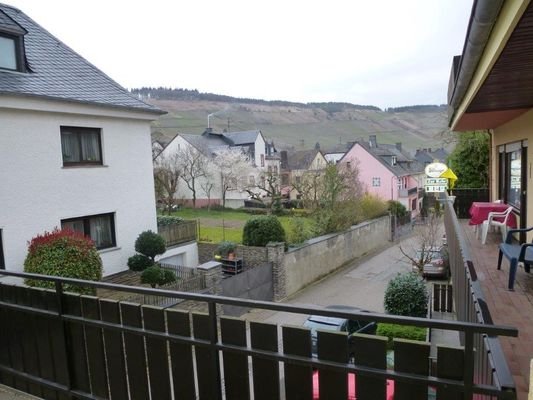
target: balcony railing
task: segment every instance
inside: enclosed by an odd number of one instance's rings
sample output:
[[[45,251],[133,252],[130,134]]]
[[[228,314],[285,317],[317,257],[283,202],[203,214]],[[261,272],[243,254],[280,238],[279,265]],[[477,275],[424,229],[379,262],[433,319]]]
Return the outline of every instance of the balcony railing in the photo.
[[[409,189],[405,189],[403,188],[399,189],[399,197],[408,197],[418,193],[418,188],[416,187],[414,187]]]
[[[486,324],[427,319],[361,312],[343,312],[329,309],[153,289],[5,271],[0,271],[0,275],[51,282],[55,291],[0,284],[0,382],[44,398],[61,398],[65,395],[83,399],[135,398],[170,399],[280,399],[284,391],[286,399],[301,398],[322,398],[346,399],[355,375],[357,379],[356,391],[358,400],[385,400],[387,387],[394,388],[394,399],[423,399],[428,397],[428,387],[437,392],[437,398],[488,399],[517,399],[500,371],[492,382],[478,382],[478,354],[491,358],[477,343],[495,340],[497,335],[517,336],[517,329]],[[387,338],[369,335],[347,335],[336,332],[318,331],[317,355],[312,355],[311,330],[299,327],[283,326],[280,331],[276,325],[219,316],[220,304],[301,314],[310,314],[424,327],[459,332],[464,339],[464,349],[437,346],[436,376],[430,375],[429,342],[395,341],[394,370],[386,365]],[[62,292],[65,284],[184,299],[208,304],[209,314],[198,314]],[[348,359],[353,352],[355,361]]]
[[[177,223],[165,225],[158,225],[158,232],[165,240],[167,247],[173,246],[190,241],[197,240],[197,221],[193,220],[184,221]]]
[[[444,200],[446,204],[444,216],[445,228],[449,252],[451,273],[454,289],[454,297],[458,320],[465,322],[492,325],[493,321],[478,280],[476,272],[464,234],[451,201]],[[497,385],[503,390],[515,393],[515,385],[501,346],[499,338],[492,335],[475,334],[470,338],[461,336],[461,343],[477,350],[470,354],[474,367],[469,373],[469,379],[473,378],[476,383],[482,385]],[[443,199],[448,198],[444,194]]]

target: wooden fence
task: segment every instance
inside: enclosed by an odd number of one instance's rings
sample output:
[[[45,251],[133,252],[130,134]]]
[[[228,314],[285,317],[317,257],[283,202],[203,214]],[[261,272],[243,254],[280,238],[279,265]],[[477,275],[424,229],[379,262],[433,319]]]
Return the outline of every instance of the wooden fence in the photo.
[[[226,304],[305,314],[314,314],[354,319],[369,318],[374,321],[412,325],[460,331],[470,340],[474,334],[486,334],[492,337],[499,334],[517,336],[516,330],[492,325],[481,325],[357,312],[340,312],[325,309],[185,293],[179,293],[180,297],[208,303],[209,314],[198,314],[87,296],[62,293],[62,284],[81,284],[108,289],[114,285],[61,278],[42,277],[55,283],[56,291],[0,284],[0,383],[4,384],[46,399],[64,399],[68,398],[125,400],[150,399],[252,399],[258,400],[295,399],[346,399],[354,389],[358,400],[385,400],[393,389],[395,400],[427,398],[429,386],[436,390],[437,399],[451,398],[472,399],[486,398],[515,399],[514,392],[500,388],[497,384],[478,386],[472,368],[474,348],[468,345],[463,349],[437,346],[436,376],[430,376],[429,343],[398,340],[394,343],[395,356],[393,369],[386,365],[387,339],[379,336],[354,335],[349,338],[345,333],[321,331],[317,333],[317,354],[312,356],[312,332],[307,328],[275,325],[217,316],[217,306]],[[173,297],[174,292],[116,286],[122,290]],[[35,278],[39,276],[2,271],[6,275]],[[355,364],[348,358],[352,352],[355,357]]]
[[[158,232],[165,240],[167,247],[173,246],[190,241],[197,240],[197,221],[193,220],[189,220],[187,221],[183,221],[179,223],[166,225],[158,225]]]

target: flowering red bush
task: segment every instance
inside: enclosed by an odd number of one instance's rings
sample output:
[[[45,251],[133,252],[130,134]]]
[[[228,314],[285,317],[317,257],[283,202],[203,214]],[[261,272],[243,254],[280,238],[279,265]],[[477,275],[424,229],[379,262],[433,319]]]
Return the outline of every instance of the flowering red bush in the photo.
[[[56,228],[51,232],[46,232],[33,238],[28,244],[28,254],[24,263],[24,272],[58,276],[97,281],[102,278],[102,262],[93,241],[82,234],[71,230],[60,230]],[[93,289],[74,285],[64,285],[64,290],[87,294],[94,293]],[[26,284],[39,287],[53,288],[54,284],[50,282],[27,279]]]

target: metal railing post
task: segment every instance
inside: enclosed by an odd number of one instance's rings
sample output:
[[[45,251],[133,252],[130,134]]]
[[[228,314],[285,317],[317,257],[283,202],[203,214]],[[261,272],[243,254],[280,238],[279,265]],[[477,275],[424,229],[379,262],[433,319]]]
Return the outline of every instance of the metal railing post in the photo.
[[[464,363],[465,361],[464,388],[464,400],[471,400],[473,397],[474,373],[474,339],[473,337],[474,333],[470,329],[464,330],[465,340],[465,356]]]
[[[218,334],[217,313],[216,309],[217,305],[216,303],[212,301],[208,303],[209,319],[209,327],[210,341],[211,345],[210,348],[215,369],[216,373],[216,380],[215,384],[217,389],[217,399],[220,400],[222,399],[221,374],[219,353],[216,347],[218,343]]]
[[[72,391],[73,387],[72,377],[73,375],[73,370],[71,353],[70,349],[71,349],[68,332],[68,322],[62,317],[65,313],[65,308],[63,296],[63,285],[61,281],[56,281],[55,285],[57,308],[58,315],[60,319],[62,326],[62,340],[64,344],[65,348],[66,364],[66,379],[67,381],[65,385],[68,389],[68,398],[73,399]]]

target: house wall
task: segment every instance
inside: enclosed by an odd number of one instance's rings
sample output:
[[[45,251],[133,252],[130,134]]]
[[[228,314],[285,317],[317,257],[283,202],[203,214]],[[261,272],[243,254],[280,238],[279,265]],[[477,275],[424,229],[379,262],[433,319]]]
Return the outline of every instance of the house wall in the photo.
[[[206,207],[209,202],[212,204],[222,204],[221,182],[220,173],[217,169],[214,163],[210,161],[207,166],[210,172],[210,178],[202,177],[197,179],[195,183],[196,195],[196,207]],[[244,191],[228,191],[226,194],[226,207],[231,208],[238,208],[244,206],[244,201],[249,197],[248,192]],[[176,201],[185,205],[192,205],[192,192],[184,181],[180,180],[176,194]],[[171,154],[191,146],[193,146],[181,136],[177,136],[164,150],[164,154]],[[253,175],[256,182],[258,181],[260,172],[263,168],[251,168],[250,174],[245,177],[241,177],[249,183],[249,176]],[[208,200],[206,192],[201,188],[208,180],[214,184],[210,194],[210,200]],[[260,139],[258,143],[262,143],[262,152],[258,153],[265,155],[265,148],[264,141],[259,134]],[[257,151],[259,145],[255,145]]]
[[[0,100],[0,217],[6,269],[22,271],[27,251],[27,242],[36,235],[59,227],[62,219],[114,212],[117,247],[100,251],[105,276],[126,269],[127,258],[134,254],[134,243],[139,233],[145,230],[157,231],[151,154],[150,121],[154,116],[141,113],[131,113],[105,108],[49,101],[3,97]],[[61,125],[72,126],[97,127],[102,129],[103,166],[63,168],[60,129]]]
[[[193,242],[169,248],[168,247],[164,254],[156,258],[156,261],[159,261],[163,263],[188,267],[197,267],[199,263],[198,248],[197,242]]]
[[[390,200],[391,198],[398,201],[398,194],[397,179],[393,173],[384,166],[381,162],[377,160],[361,146],[359,144],[355,144],[346,154],[340,163],[352,162],[359,167],[359,178],[365,190],[369,193],[376,195],[385,200]],[[380,177],[380,187],[372,187],[372,181],[374,177]]]
[[[524,173],[527,173],[527,184],[528,186],[526,206],[528,211],[526,226],[533,226],[533,190],[533,182],[530,170],[533,160],[533,132],[531,128],[533,125],[533,109],[515,119],[495,129],[493,135],[493,144],[491,154],[491,199],[498,199],[498,146],[524,140],[529,140],[527,154],[529,169]],[[533,235],[528,235],[530,241]]]
[[[254,145],[255,149],[254,151],[255,153],[255,165],[259,168],[263,170],[267,169],[266,168],[266,150],[265,141],[262,135],[263,134],[258,134]],[[263,160],[263,165],[261,165],[261,157]]]

